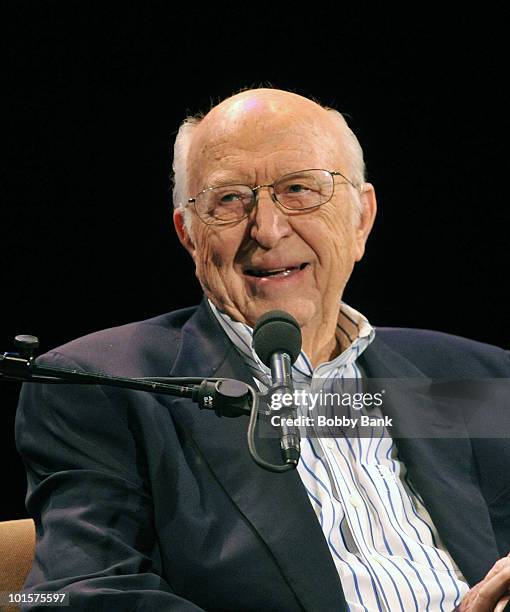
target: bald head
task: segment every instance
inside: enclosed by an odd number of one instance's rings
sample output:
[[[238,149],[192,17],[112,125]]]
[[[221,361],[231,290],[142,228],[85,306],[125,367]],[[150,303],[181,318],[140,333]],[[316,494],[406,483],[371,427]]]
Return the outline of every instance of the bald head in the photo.
[[[221,129],[229,131],[238,129],[248,123],[252,125],[264,125],[265,120],[274,121],[288,121],[316,123],[323,120],[330,124],[330,115],[326,109],[309,99],[291,92],[275,89],[266,89],[261,88],[241,92],[225,100],[213,108],[204,118],[202,123],[207,124],[211,122],[216,123]],[[336,127],[331,125],[332,129]]]
[[[306,127],[307,131],[319,135],[326,148],[336,150],[344,165],[342,169],[355,184],[362,184],[364,180],[364,167],[362,149],[340,113],[332,109],[327,109],[309,99],[294,93],[275,89],[253,89],[238,93],[215,106],[202,118],[189,118],[182,124],[176,139],[174,159],[174,206],[183,206],[196,189],[205,187],[199,184],[200,178],[195,171],[200,165],[200,160],[206,155],[215,155],[215,149],[224,151],[224,143],[228,141],[235,147],[242,147],[248,136],[252,147],[278,146],[278,135],[294,133]]]

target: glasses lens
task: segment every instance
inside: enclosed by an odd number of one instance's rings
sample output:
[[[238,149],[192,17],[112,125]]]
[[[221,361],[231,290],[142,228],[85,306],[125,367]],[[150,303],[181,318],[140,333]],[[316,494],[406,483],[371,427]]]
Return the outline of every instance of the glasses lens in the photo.
[[[307,170],[286,175],[280,178],[274,185],[274,192],[277,199],[284,207],[299,210],[316,207],[326,202],[332,197],[334,185],[333,178],[330,173],[324,170]]]
[[[211,224],[216,223],[226,223],[235,221],[244,218],[248,213],[251,207],[253,200],[253,194],[250,188],[244,185],[231,185],[211,188],[199,194],[195,200],[195,204],[198,215],[207,223]]]

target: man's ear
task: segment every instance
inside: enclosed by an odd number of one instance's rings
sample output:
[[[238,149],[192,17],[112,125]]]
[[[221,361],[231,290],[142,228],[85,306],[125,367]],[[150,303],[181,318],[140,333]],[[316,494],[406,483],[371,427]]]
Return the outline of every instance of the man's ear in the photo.
[[[184,212],[182,208],[175,208],[173,215],[173,220],[175,229],[179,239],[181,243],[188,252],[194,260],[195,252],[195,246],[188,230],[185,224],[184,219]]]
[[[364,183],[361,189],[360,198],[360,208],[359,219],[356,231],[356,261],[360,261],[364,255],[366,242],[374,223],[377,210],[377,205],[374,187],[369,183]]]

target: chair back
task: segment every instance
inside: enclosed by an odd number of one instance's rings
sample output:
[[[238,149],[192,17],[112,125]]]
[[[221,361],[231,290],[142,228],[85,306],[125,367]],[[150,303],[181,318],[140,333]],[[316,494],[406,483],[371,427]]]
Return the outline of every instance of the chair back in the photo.
[[[35,548],[35,527],[32,519],[21,519],[16,520],[0,522],[0,592],[4,591],[11,592],[20,591],[25,581],[33,561]],[[17,610],[18,608],[14,606],[12,607],[2,607],[2,610]]]

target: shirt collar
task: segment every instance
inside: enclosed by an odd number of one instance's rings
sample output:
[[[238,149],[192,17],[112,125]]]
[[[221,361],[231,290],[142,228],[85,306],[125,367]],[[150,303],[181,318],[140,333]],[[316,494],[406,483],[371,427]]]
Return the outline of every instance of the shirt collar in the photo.
[[[358,311],[341,301],[339,308],[339,313],[337,321],[336,336],[343,349],[339,355],[330,361],[322,363],[314,368],[303,349],[293,366],[294,374],[306,377],[322,376],[329,368],[341,368],[352,364],[371,343],[375,336],[375,330],[365,317]],[[246,324],[234,320],[228,315],[218,310],[212,302],[208,300],[209,305],[223,330],[252,369],[262,371],[266,376],[270,376],[270,370],[259,359],[252,346],[253,329]]]

